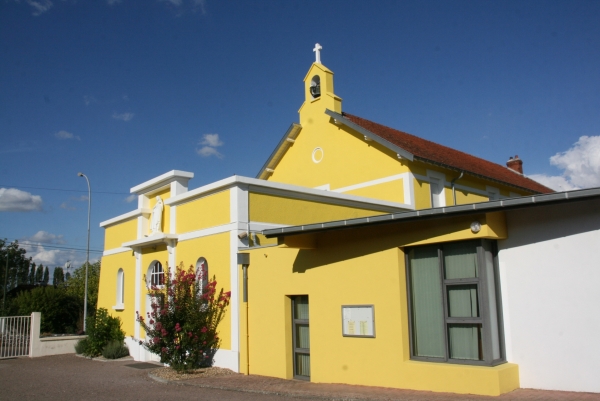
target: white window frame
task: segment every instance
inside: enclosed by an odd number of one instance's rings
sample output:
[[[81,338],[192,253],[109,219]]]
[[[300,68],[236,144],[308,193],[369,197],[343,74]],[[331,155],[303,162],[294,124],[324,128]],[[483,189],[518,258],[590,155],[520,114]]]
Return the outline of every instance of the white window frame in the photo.
[[[196,264],[196,279],[200,284],[200,294],[203,294],[209,280],[209,266],[206,257],[198,257]],[[203,262],[205,271],[200,268]]]
[[[124,270],[121,268],[119,268],[117,273],[116,292],[116,303],[113,309],[119,311],[124,310],[125,306],[124,305]]]
[[[432,208],[437,207],[442,207],[446,206],[445,188],[446,184],[445,174],[430,170],[427,170],[427,175],[430,185],[430,199]],[[435,184],[439,189],[439,193],[434,193],[433,188]]]
[[[159,288],[164,287],[165,277],[165,272],[161,262],[154,260],[150,265],[148,269],[147,276],[147,284],[150,288],[153,284]],[[162,283],[160,284],[154,284],[154,277],[160,277],[162,274]],[[161,269],[157,269],[159,271],[154,271],[158,266]],[[161,280],[157,279],[159,283]]]
[[[486,186],[486,191],[488,195],[489,201],[499,200],[501,198],[500,191],[498,188],[490,186]]]

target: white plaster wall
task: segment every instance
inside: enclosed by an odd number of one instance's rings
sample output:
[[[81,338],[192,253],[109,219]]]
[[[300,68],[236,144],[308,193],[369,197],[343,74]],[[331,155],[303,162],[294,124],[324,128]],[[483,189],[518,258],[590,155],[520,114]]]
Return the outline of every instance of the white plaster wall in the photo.
[[[584,201],[561,206],[536,207],[507,213],[507,219],[509,238],[499,242],[499,258],[507,359],[519,365],[521,387],[554,390],[600,392],[600,201]]]

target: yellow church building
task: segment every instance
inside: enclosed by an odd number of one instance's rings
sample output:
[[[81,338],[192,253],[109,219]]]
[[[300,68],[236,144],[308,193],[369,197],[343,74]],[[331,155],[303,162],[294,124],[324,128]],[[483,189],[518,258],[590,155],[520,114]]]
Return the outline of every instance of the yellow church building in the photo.
[[[552,191],[522,174],[522,161],[516,156],[505,167],[344,112],[341,98],[335,94],[333,73],[320,62],[320,45],[315,47],[317,57],[304,79],[305,99],[299,110],[299,122],[291,124],[255,178],[235,176],[189,190],[190,172],[174,170],[130,188],[138,198],[137,209],[101,223],[106,232],[98,304],[121,318],[131,354],[137,360],[157,360],[134,341],[146,337],[135,317],[149,310],[147,284],[161,284],[166,265],[203,266],[225,291],[231,291],[231,303],[220,327],[221,347],[215,354],[215,364],[238,372],[305,380],[495,395],[519,387],[519,367],[504,356],[497,278],[497,240],[508,237],[503,210],[478,210],[472,205],[541,195]],[[364,229],[328,233],[330,229],[367,223]],[[395,216],[403,216],[401,225],[377,225]],[[427,219],[448,208],[456,212],[442,219]],[[437,305],[431,306],[432,285],[444,289],[435,295]],[[246,284],[242,270],[248,268]]]

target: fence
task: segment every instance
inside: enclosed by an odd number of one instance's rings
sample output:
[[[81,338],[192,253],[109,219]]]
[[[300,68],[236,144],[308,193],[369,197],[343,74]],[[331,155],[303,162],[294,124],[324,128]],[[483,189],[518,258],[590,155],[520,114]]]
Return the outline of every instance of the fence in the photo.
[[[31,328],[31,316],[19,316],[15,317],[0,317],[0,359],[5,358],[11,358],[21,356],[29,356],[30,350]]]

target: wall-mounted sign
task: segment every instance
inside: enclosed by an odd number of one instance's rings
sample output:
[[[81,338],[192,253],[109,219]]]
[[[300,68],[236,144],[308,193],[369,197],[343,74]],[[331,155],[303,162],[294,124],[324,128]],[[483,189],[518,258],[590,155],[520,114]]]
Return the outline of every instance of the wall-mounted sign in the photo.
[[[375,337],[374,312],[374,305],[342,305],[342,328],[343,336],[354,337]]]

